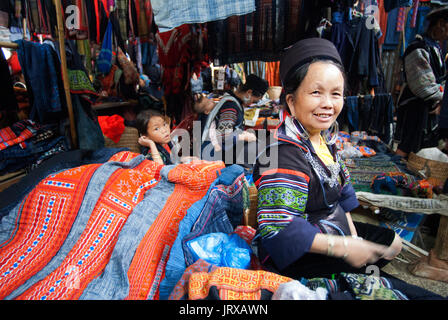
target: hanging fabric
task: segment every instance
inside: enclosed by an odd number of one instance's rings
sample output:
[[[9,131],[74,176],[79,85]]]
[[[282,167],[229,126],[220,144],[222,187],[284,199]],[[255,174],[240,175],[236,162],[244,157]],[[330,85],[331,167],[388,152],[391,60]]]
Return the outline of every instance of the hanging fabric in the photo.
[[[97,71],[103,74],[108,74],[111,68],[112,64],[112,35],[113,37],[112,28],[112,23],[109,21],[102,43],[101,51],[100,52],[97,61]]]
[[[220,0],[151,0],[151,4],[154,12],[154,19],[160,31],[165,32],[171,30],[184,24],[203,23],[211,21],[221,20],[231,16],[236,16],[243,15],[254,12],[256,8],[254,0],[228,0],[224,1]]]

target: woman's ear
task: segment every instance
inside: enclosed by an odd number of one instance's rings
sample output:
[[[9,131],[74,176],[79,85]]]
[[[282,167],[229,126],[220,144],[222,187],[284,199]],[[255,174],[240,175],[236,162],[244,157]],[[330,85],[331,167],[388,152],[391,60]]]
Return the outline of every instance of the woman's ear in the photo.
[[[294,95],[292,94],[287,94],[285,98],[286,103],[288,108],[291,115],[291,116],[295,117],[294,102]]]

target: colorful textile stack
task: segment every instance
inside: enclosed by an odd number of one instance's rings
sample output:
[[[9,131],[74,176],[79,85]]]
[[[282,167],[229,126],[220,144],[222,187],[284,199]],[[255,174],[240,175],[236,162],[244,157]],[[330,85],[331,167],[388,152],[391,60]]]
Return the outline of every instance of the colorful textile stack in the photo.
[[[130,285],[128,299],[132,300],[147,299],[158,299],[159,293],[159,285],[164,276],[165,266],[169,257],[170,250],[175,240],[178,231],[179,223],[185,215],[189,207],[205,195],[210,184],[217,178],[219,170],[224,168],[223,162],[201,162],[197,164],[180,164],[168,172],[167,179],[175,184],[173,192],[167,201],[165,206],[147,232],[136,250],[133,260],[127,273]]]
[[[66,139],[64,136],[58,136],[57,128],[53,125],[44,125],[38,124],[31,120],[21,120],[10,126],[0,129],[0,175],[21,170],[32,170],[51,156],[68,150]]]
[[[107,163],[82,166],[52,174],[40,182],[25,198],[23,202],[2,219],[0,226],[0,299],[78,299],[88,294],[100,299],[108,299],[101,288],[110,281],[104,279],[109,264],[113,265],[117,260],[110,257],[131,252],[132,265],[121,276],[130,275],[130,287],[125,291],[131,294],[137,292],[146,298],[148,293],[157,293],[158,279],[163,276],[164,260],[169,252],[170,241],[174,241],[178,225],[189,206],[203,196],[211,183],[225,165],[221,162],[199,162],[195,164],[172,166],[162,166],[146,159],[141,155],[129,152],[116,153]],[[148,192],[158,186],[160,182],[171,185],[171,194],[161,211],[156,213],[157,218],[146,231],[146,236],[129,250],[114,250],[122,233],[130,234],[126,227],[128,218],[138,211],[140,204],[149,199]],[[146,292],[138,285],[150,283],[152,291]],[[127,295],[121,295],[118,299],[124,299]]]
[[[17,122],[11,126],[6,128],[0,129],[0,150],[3,150],[7,148],[16,144],[20,144],[21,148],[26,148],[25,140],[26,140],[34,136],[36,132],[39,127],[36,123],[31,120],[22,120]]]
[[[171,300],[189,299],[190,300],[215,299],[220,300],[251,300],[270,299],[270,297],[278,288],[280,284],[291,281],[293,279],[270,272],[259,270],[246,270],[233,268],[223,267],[218,268],[202,260],[198,260],[195,264],[191,265],[185,272],[182,278],[176,286],[169,298]]]

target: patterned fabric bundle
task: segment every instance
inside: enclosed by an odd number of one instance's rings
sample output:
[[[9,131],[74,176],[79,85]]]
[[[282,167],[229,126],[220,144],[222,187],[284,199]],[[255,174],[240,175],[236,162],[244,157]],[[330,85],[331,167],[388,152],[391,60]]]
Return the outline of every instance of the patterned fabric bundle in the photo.
[[[26,148],[26,144],[24,141],[34,136],[39,126],[30,120],[22,120],[15,123],[9,127],[6,127],[0,130],[0,151],[16,144],[20,144],[21,148]]]
[[[221,300],[270,300],[282,284],[291,283],[293,279],[269,272],[260,270],[246,270],[223,267],[217,267],[202,260],[199,260],[187,269],[169,297],[170,300],[200,300],[204,299]],[[389,278],[349,273],[340,273],[333,279],[322,278],[300,279],[300,284],[313,291],[322,288],[328,292],[327,299],[372,300],[409,300],[408,296],[403,293],[403,289],[411,290],[414,288],[403,286],[397,289],[401,282],[393,281]]]
[[[214,222],[219,214],[219,208],[225,208],[225,216],[232,215],[233,212],[243,212],[245,202],[244,199],[244,179],[243,168],[237,165],[233,165],[223,169],[220,175],[210,186],[205,196],[201,199],[193,204],[187,211],[187,213],[180,223],[176,239],[173,244],[166,267],[166,274],[160,285],[160,299],[167,299],[174,287],[181,277],[188,265],[189,260],[186,256],[189,252],[184,253],[184,238],[193,239],[201,234],[195,229],[200,229],[205,234],[209,228],[208,225]],[[219,221],[218,225],[220,229],[213,232],[223,232],[230,233],[233,229],[232,225],[228,219]],[[201,218],[206,215],[206,218]],[[212,215],[214,217],[209,219]]]
[[[207,299],[230,300],[252,300],[269,299],[278,288],[280,284],[291,281],[293,279],[269,272],[260,270],[247,270],[224,267],[217,268],[202,260],[199,260],[186,270],[182,278],[178,283],[169,298],[171,300],[175,300],[188,299],[192,300]]]
[[[129,153],[115,155],[103,167],[98,164],[78,167],[49,176],[40,182],[24,201],[18,210],[14,210],[7,218],[15,219],[10,224],[2,222],[2,227],[13,227],[10,238],[2,242],[0,254],[2,262],[2,298],[26,281],[25,286],[13,294],[18,299],[77,299],[87,284],[100,273],[107,263],[112,249],[120,231],[136,204],[143,198],[145,191],[157,182],[156,177],[159,166],[152,162],[143,160],[141,156],[129,162],[117,162],[113,160],[129,160]],[[53,264],[59,259],[58,265]]]
[[[147,297],[148,293],[157,293],[158,279],[163,276],[164,260],[169,252],[169,245],[177,233],[177,226],[190,205],[202,197],[225,164],[204,162],[188,165],[162,166],[146,159],[141,155],[125,151],[116,154],[106,163],[81,166],[50,175],[44,179],[0,222],[0,299],[60,300],[86,298],[109,299],[104,288],[109,282],[109,265],[115,270],[117,259],[111,257],[127,255],[129,267],[122,271],[119,277],[113,275],[112,280],[125,278],[128,273],[130,287],[124,288],[116,298],[123,299],[129,294],[131,300],[137,292],[139,297]],[[138,223],[150,228],[144,230],[145,236],[127,249],[123,249],[122,228],[125,236],[135,232],[126,227],[128,218],[134,223],[131,227],[135,228],[134,211],[141,218],[141,204],[151,198],[152,192],[161,182],[173,187],[168,200],[150,219],[157,217],[154,222]],[[150,292],[143,289],[152,288]]]
[[[180,221],[182,220],[191,205],[202,198],[206,193],[210,185],[217,177],[218,171],[224,168],[224,163],[220,162],[201,162],[198,164],[184,164],[178,165],[168,172],[167,179],[175,184],[173,192],[140,243],[136,251],[128,272],[128,276],[130,288],[128,297],[126,299],[134,300],[139,299],[158,299],[160,281],[164,278],[165,266],[169,257],[170,250],[176,238]]]

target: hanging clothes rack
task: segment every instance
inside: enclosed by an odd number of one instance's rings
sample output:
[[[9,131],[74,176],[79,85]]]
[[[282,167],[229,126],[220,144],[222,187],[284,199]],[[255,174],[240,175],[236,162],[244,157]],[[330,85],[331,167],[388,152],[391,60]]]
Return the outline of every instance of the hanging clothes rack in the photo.
[[[64,33],[64,27],[62,15],[61,1],[53,0],[56,9],[57,23],[57,29],[58,39],[60,51],[61,64],[62,78],[67,105],[70,127],[71,140],[73,148],[76,149],[77,147],[77,134],[75,121],[72,102],[70,92],[70,84],[68,76],[67,66],[66,61],[65,40]],[[8,42],[0,41],[0,47],[12,49],[17,49],[19,44],[12,42]]]

